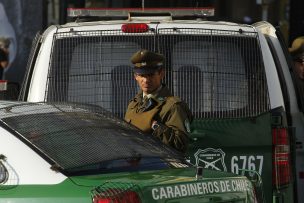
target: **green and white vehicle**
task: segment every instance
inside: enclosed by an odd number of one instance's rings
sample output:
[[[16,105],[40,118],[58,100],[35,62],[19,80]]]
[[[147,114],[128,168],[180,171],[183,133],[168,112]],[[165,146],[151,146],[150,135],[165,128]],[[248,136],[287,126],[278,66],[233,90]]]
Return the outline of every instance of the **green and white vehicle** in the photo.
[[[138,90],[132,74],[132,65],[129,59],[134,52],[142,48],[160,52],[166,56],[166,76],[164,81],[174,94],[187,102],[195,117],[191,127],[191,141],[187,157],[189,162],[200,167],[249,176],[257,173],[261,175],[266,202],[304,202],[302,189],[304,185],[304,157],[302,144],[304,139],[304,124],[303,109],[298,102],[297,88],[293,85],[291,66],[288,55],[278,31],[266,21],[250,25],[238,24],[230,22],[204,20],[213,10],[198,8],[192,10],[170,9],[121,10],[115,9],[102,10],[94,9],[90,10],[74,9],[68,11],[76,20],[64,25],[53,25],[35,38],[28,65],[28,69],[20,95],[20,100],[34,102],[70,102],[85,103],[99,106],[122,118],[125,112],[128,102]]]
[[[8,102],[2,101],[0,105],[0,203],[27,203],[31,202],[56,203],[134,203],[173,202],[241,202],[252,203],[257,202],[256,193],[259,189],[254,187],[246,177],[230,173],[198,168],[187,163],[180,153],[169,148],[151,136],[143,134],[122,120],[114,117],[108,112],[100,108],[78,104],[71,104]]]

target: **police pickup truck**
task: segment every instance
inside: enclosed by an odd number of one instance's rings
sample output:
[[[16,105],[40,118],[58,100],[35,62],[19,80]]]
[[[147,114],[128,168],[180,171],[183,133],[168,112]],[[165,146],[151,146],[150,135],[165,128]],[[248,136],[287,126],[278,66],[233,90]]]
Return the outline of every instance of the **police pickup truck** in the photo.
[[[74,102],[98,105],[118,116],[123,117],[129,100],[135,95],[138,89],[133,77],[132,65],[129,60],[132,54],[140,49],[146,49],[163,53],[166,58],[166,75],[164,81],[174,94],[187,102],[195,118],[191,126],[191,141],[187,155],[188,161],[195,165],[214,170],[231,172],[251,177],[257,172],[262,178],[266,202],[304,202],[303,193],[299,189],[304,187],[303,178],[304,164],[302,143],[304,134],[303,109],[298,105],[297,90],[293,82],[290,60],[284,42],[275,28],[267,22],[260,22],[252,25],[238,24],[230,22],[209,21],[205,18],[214,11],[202,8],[194,9],[132,9],[122,10],[116,9],[98,10],[69,9],[68,12],[74,21],[63,25],[52,25],[34,40],[23,85],[20,94],[20,100],[34,102],[48,101],[53,102]]]

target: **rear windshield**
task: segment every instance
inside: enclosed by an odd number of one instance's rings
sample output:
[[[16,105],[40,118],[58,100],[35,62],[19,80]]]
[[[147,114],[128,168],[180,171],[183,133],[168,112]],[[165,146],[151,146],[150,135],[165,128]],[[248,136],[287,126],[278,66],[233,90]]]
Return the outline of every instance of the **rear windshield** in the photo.
[[[48,88],[45,100],[50,101],[69,101],[94,104],[102,107],[123,118],[129,100],[136,94],[138,88],[133,78],[131,59],[132,54],[140,49],[150,49],[164,54],[166,58],[166,76],[164,80],[174,94],[187,102],[196,118],[228,118],[256,116],[269,110],[269,103],[267,86],[258,35],[254,32],[194,29],[161,29],[156,33],[147,33],[143,35],[122,33],[120,30],[87,32],[79,32],[76,38],[76,33],[59,33],[55,35],[55,40],[50,68]]]
[[[141,133],[123,121],[112,116],[107,112],[99,108],[93,108],[96,113],[92,113],[92,107],[80,105],[44,104],[24,104],[6,108],[0,110],[0,117],[2,122],[15,132],[17,132],[17,136],[29,145],[50,162],[54,167],[67,173],[80,174],[95,171],[111,172],[127,170],[155,169],[159,168],[170,167],[171,161],[176,162],[182,162],[178,160],[181,155],[165,146],[160,142],[149,135]]]

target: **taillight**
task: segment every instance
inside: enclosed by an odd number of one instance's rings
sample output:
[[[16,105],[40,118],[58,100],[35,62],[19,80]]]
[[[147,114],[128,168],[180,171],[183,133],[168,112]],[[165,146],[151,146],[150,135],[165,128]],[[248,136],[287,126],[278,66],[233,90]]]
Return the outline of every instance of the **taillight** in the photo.
[[[141,203],[140,199],[137,193],[133,191],[122,191],[124,192],[119,191],[119,193],[117,189],[108,189],[107,191],[103,192],[100,194],[96,194],[93,198],[93,203]]]
[[[127,33],[143,33],[148,31],[149,30],[149,26],[147,24],[143,23],[128,23],[130,24],[125,24],[121,26],[121,28],[122,32]]]
[[[277,187],[277,188],[283,185],[289,184],[291,179],[290,160],[290,152],[289,137],[288,132],[286,128],[274,128],[273,130],[272,128],[273,144],[273,185]]]

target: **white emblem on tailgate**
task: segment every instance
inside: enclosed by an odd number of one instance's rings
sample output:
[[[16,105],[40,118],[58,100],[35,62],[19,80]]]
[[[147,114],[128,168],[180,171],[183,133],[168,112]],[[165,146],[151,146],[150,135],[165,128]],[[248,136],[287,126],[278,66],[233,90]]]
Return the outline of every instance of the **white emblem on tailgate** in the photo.
[[[196,165],[198,166],[202,166],[202,167],[216,170],[221,171],[227,171],[227,169],[224,161],[225,153],[220,149],[208,148],[204,149],[205,150],[199,149],[194,155],[194,156],[196,160]]]

